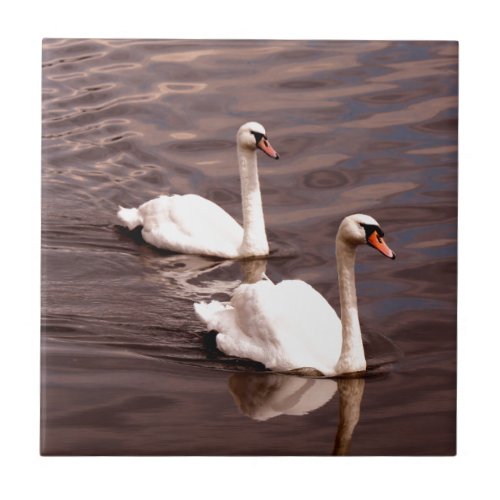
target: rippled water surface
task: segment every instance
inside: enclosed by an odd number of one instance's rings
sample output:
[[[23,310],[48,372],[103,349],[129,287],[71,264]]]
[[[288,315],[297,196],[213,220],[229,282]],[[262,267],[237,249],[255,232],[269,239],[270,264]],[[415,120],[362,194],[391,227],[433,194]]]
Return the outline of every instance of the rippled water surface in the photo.
[[[282,455],[439,455],[455,453],[457,138],[457,44],[442,42],[390,42],[45,40],[43,46],[42,396],[42,450],[43,454]],[[161,193],[196,193],[214,200],[241,222],[240,190],[235,147],[235,130],[249,119],[263,123],[280,158],[278,163],[260,154],[259,168],[267,230],[273,255],[267,260],[267,275],[275,281],[292,277],[309,282],[337,308],[339,304],[333,241],[341,219],[350,213],[365,212],[379,220],[398,258],[393,262],[364,247],[358,252],[357,281],[360,315],[370,366],[381,366],[365,379],[313,379],[265,373],[259,365],[226,358],[213,349],[213,340],[193,314],[192,302],[213,297],[225,300],[241,280],[244,271],[240,263],[159,251],[144,243],[139,234],[117,227],[114,217],[118,204],[133,207]]]

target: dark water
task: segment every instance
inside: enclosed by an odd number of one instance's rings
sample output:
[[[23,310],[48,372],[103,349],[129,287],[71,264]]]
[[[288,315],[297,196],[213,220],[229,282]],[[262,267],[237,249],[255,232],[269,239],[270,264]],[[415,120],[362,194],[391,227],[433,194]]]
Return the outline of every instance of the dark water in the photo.
[[[457,45],[453,43],[409,42],[324,42],[44,40],[43,53],[42,392],[42,454],[105,454],[222,455],[245,454],[300,455],[439,455],[455,453],[456,353],[457,83]],[[249,119],[262,122],[281,157],[279,163],[260,155],[259,168],[268,235],[273,253],[266,266],[270,279],[298,278],[309,282],[337,308],[339,304],[333,241],[341,219],[350,213],[365,212],[379,220],[398,258],[393,262],[364,247],[358,252],[357,283],[361,322],[371,365],[393,360],[367,379],[319,380],[262,373],[258,365],[218,356],[193,312],[192,302],[213,297],[226,299],[242,278],[240,263],[158,251],[114,224],[117,205],[135,206],[161,193],[195,193],[210,198],[241,221],[240,193],[235,150],[235,131]]]

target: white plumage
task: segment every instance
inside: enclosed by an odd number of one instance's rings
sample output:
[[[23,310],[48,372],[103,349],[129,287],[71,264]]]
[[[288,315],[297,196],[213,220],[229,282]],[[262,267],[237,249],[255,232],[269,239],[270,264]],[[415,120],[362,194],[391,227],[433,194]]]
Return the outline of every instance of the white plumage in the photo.
[[[118,212],[118,218],[131,230],[142,224],[142,236],[147,242],[156,247],[171,250],[179,253],[212,255],[221,257],[236,258],[243,239],[243,229],[229,214],[216,204],[209,200],[194,194],[183,195],[161,196],[145,203],[138,208],[129,209],[121,208]]]
[[[269,281],[263,281],[253,284],[242,284],[235,291],[229,305],[214,301],[194,304],[196,313],[207,325],[208,329],[217,331],[216,341],[219,349],[230,356],[253,359],[262,363],[268,368],[275,371],[289,371],[297,368],[310,367],[325,373],[331,372],[332,359],[339,359],[342,345],[341,333],[342,325],[337,313],[320,294],[305,282],[298,280],[285,280],[276,285]]]

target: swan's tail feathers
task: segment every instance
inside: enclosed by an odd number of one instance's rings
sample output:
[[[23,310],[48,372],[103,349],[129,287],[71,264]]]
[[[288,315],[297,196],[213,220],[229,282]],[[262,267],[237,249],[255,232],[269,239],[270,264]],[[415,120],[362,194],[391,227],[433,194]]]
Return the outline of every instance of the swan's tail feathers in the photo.
[[[139,226],[143,224],[143,221],[139,211],[137,208],[124,208],[120,206],[117,215],[120,224],[126,226],[130,230],[132,230]]]
[[[195,312],[199,319],[207,324],[208,329],[213,329],[215,316],[220,312],[226,310],[229,306],[217,301],[211,301],[210,303],[204,302],[195,303],[194,306]]]

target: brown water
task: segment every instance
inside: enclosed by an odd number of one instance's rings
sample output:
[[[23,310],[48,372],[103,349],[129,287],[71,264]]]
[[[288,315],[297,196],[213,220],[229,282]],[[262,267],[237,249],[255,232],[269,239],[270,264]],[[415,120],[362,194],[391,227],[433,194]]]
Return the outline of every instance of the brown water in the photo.
[[[42,454],[281,455],[446,455],[455,453],[456,363],[457,71],[457,45],[453,43],[417,42],[44,40],[43,49],[42,394]],[[212,199],[241,221],[240,193],[235,150],[235,130],[249,119],[263,123],[281,161],[258,156],[267,229],[272,251],[266,274],[275,281],[292,277],[308,281],[337,308],[339,304],[333,241],[341,219],[350,213],[365,212],[379,220],[398,259],[391,262],[368,248],[358,251],[357,284],[361,320],[370,366],[383,365],[366,379],[318,380],[263,373],[260,365],[227,358],[214,351],[212,339],[193,315],[192,303],[201,299],[228,297],[243,275],[239,263],[158,251],[142,241],[139,232],[130,233],[115,225],[116,205],[135,206],[161,193],[196,193]]]

